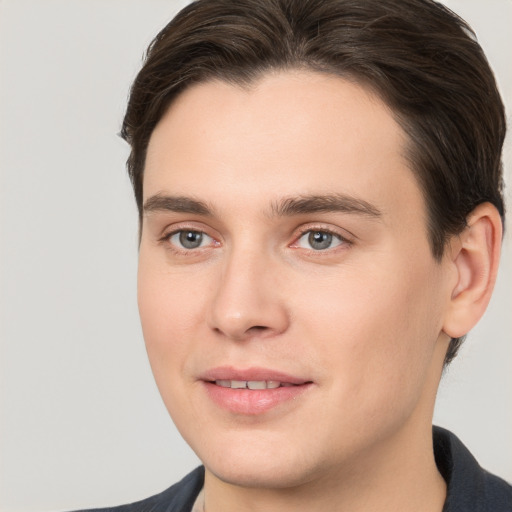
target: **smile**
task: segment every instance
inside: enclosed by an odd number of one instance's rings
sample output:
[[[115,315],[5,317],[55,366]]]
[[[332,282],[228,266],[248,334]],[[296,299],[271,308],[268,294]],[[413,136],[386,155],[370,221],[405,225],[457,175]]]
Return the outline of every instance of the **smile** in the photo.
[[[301,402],[297,400],[301,395],[312,388],[314,384],[311,380],[281,372],[262,368],[238,369],[231,367],[221,367],[210,370],[201,376],[206,395],[211,403],[223,410],[233,414],[254,416],[263,414],[271,410],[280,411],[285,411],[296,406]]]
[[[287,383],[289,382],[269,381],[260,381],[230,380],[216,380],[215,384],[224,388],[239,389],[261,390],[268,389],[276,389],[280,387],[288,387],[295,386],[298,384]]]

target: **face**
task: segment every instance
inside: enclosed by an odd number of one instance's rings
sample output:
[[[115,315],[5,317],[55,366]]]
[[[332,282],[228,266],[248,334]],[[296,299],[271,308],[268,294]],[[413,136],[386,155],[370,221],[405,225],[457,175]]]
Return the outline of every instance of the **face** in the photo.
[[[139,269],[139,307],[148,354],[161,395],[177,427],[211,473],[229,483],[266,487],[298,485],[364,463],[373,464],[395,441],[430,435],[432,409],[447,337],[442,332],[443,316],[449,293],[446,264],[434,261],[428,245],[424,199],[403,155],[406,139],[387,107],[365,89],[336,77],[304,72],[286,72],[266,75],[247,89],[217,81],[191,86],[174,102],[153,133],[149,144],[144,181],[144,210]]]

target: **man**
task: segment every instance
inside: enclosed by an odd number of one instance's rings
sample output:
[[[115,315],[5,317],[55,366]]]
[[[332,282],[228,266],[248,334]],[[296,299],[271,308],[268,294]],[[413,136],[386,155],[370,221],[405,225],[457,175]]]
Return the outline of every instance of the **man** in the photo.
[[[151,367],[164,401],[178,429],[205,465],[165,492],[117,510],[296,511],[427,511],[512,510],[512,489],[506,482],[483,471],[455,435],[432,427],[433,406],[443,367],[454,358],[465,334],[477,323],[489,302],[498,267],[504,213],[500,155],[506,129],[503,106],[484,55],[462,19],[430,0],[201,0],[185,8],[155,39],[132,89],[122,133],[132,147],[128,165],[140,214],[139,307]]]

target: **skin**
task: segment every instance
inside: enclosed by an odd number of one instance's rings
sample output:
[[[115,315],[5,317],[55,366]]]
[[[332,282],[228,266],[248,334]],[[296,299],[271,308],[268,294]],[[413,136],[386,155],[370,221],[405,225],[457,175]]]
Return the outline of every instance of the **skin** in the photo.
[[[448,341],[475,321],[477,310],[464,324],[455,301],[475,283],[476,259],[464,249],[465,237],[457,237],[440,263],[434,260],[428,244],[424,198],[403,154],[407,139],[385,104],[365,89],[340,78],[301,70],[264,75],[248,89],[216,81],[191,86],[176,99],[155,129],[149,143],[144,180],[144,198],[147,207],[143,218],[139,268],[139,307],[148,354],[161,395],[177,427],[206,466],[205,499],[207,512],[258,510],[441,511],[447,488],[434,463],[430,423]],[[302,394],[261,414],[238,414],[218,407],[204,390],[203,373],[218,366],[272,368],[313,382]],[[279,206],[286,199],[337,194],[366,209],[283,212]],[[475,217],[480,230],[473,238],[496,247],[492,208]],[[201,246],[186,250],[180,243],[179,230],[204,233]],[[332,232],[332,245],[321,249],[310,246],[310,231]],[[192,198],[208,208],[208,212],[173,201],[154,200],[167,196]],[[480,296],[483,310],[490,293],[484,285]],[[494,269],[486,277],[493,282]]]

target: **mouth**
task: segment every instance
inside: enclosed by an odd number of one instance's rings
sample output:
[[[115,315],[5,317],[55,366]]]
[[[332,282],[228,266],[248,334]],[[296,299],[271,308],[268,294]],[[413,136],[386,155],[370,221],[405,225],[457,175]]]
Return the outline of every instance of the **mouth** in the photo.
[[[216,380],[214,384],[225,388],[238,389],[262,390],[267,389],[276,389],[282,387],[287,387],[298,386],[302,384],[294,384],[287,382],[282,382],[270,380],[268,381],[263,380],[261,381],[254,380],[250,381],[240,380]]]
[[[276,408],[283,407],[286,403],[295,404],[297,399],[305,392],[313,386],[313,381],[279,372],[263,369],[254,368],[246,370],[237,370],[232,368],[224,367],[214,369],[208,372],[201,378],[209,398],[216,406],[235,414],[248,415],[252,416],[264,413]]]

